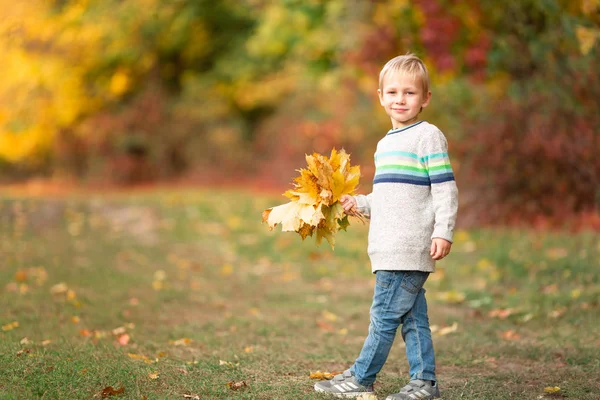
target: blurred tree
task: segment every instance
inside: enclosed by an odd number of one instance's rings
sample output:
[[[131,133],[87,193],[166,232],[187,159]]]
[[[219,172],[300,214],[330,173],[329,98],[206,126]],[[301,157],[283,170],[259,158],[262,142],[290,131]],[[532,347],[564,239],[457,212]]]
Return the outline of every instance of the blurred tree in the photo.
[[[306,151],[326,151],[341,143],[365,162],[365,177],[369,176],[373,146],[390,123],[380,111],[376,95],[378,72],[388,58],[411,51],[426,59],[432,77],[434,101],[423,116],[444,128],[456,157],[457,175],[465,179],[465,187],[489,195],[492,206],[479,213],[489,220],[500,220],[512,211],[551,214],[593,209],[597,204],[600,170],[597,159],[599,86],[596,71],[600,38],[600,0],[527,0],[502,4],[489,0],[388,0],[347,2],[342,0],[221,0],[33,0],[25,2],[0,1],[0,167],[73,174],[86,178],[107,178],[122,182],[161,178],[192,171],[281,174],[287,176]],[[273,169],[271,163],[289,167]]]

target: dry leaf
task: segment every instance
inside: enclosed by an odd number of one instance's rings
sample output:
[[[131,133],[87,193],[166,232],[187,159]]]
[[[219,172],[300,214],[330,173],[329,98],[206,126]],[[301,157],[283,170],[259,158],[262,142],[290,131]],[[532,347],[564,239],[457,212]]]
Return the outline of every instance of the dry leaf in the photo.
[[[328,380],[333,378],[334,376],[343,373],[339,371],[335,372],[326,372],[316,371],[315,373],[311,372],[309,376],[310,379]]]
[[[316,321],[317,325],[318,326],[320,330],[327,332],[331,332],[335,331],[335,327],[332,325],[320,319]]]
[[[112,334],[115,335],[120,335],[125,333],[126,332],[126,328],[121,326],[121,327],[116,328],[112,330]]]
[[[21,339],[20,344],[24,345],[28,345],[28,344],[32,343],[30,339],[27,337],[23,337],[25,338]]]
[[[50,290],[51,294],[56,295],[64,294],[65,293],[69,290],[67,285],[63,282],[62,282],[52,286]]]
[[[140,355],[132,353],[127,353],[128,357],[132,359],[141,360],[148,364],[154,363],[157,360],[153,360],[143,355]]]
[[[337,315],[326,310],[323,310],[322,313],[323,318],[327,321],[331,322],[335,322],[338,318]]]
[[[512,308],[508,308],[506,309],[497,309],[491,310],[488,314],[489,317],[496,317],[500,319],[506,319],[516,311]]]
[[[19,356],[21,356],[23,354],[28,354],[32,351],[30,349],[26,348],[27,349],[23,349],[19,351],[18,351],[16,355]]]
[[[516,341],[520,339],[520,335],[513,330],[507,330],[501,334],[501,337],[506,340],[509,340]]]
[[[559,392],[561,390],[559,386],[551,387],[549,386],[544,388],[544,392],[550,394]]]
[[[124,387],[120,387],[119,389],[115,389],[111,386],[108,386],[102,390],[101,395],[102,398],[119,395],[124,393],[125,391]]]
[[[289,203],[265,210],[262,215],[262,221],[268,223],[270,229],[281,223],[282,231],[294,231],[300,234],[303,240],[316,232],[316,240],[319,245],[324,237],[333,249],[335,242],[334,235],[341,229],[345,230],[349,224],[348,217],[344,211],[339,200],[344,195],[349,195],[353,194],[360,178],[360,166],[351,167],[349,162],[350,156],[343,149],[339,152],[333,149],[329,157],[316,153],[306,156],[307,168],[299,170],[300,176],[294,179],[294,188],[285,192],[284,195],[290,199]],[[362,215],[355,213],[357,217],[364,219]]]
[[[15,273],[15,281],[19,282],[23,282],[27,280],[27,272],[22,270],[20,270]]]
[[[455,290],[451,290],[451,291],[444,292],[440,292],[437,296],[438,299],[446,303],[453,304],[458,304],[464,302],[466,296],[465,293],[456,291]]]
[[[117,341],[119,345],[124,346],[128,344],[130,340],[130,336],[127,334],[123,334],[118,336]]]
[[[222,360],[219,360],[219,365],[222,366],[226,366],[231,368],[235,368],[235,367],[239,366],[239,362],[237,363],[230,362]]]
[[[185,394],[184,393],[183,398],[188,399],[196,400],[200,400],[200,397],[197,395],[191,395]]]
[[[3,325],[2,328],[3,331],[10,331],[20,326],[18,321],[13,321],[13,322]]]
[[[456,332],[458,329],[458,323],[456,322],[455,321],[452,325],[452,326],[442,328],[437,331],[437,335],[442,336],[448,335],[448,334]]]
[[[238,390],[249,387],[245,381],[241,381],[237,382],[231,381],[232,382],[228,382],[227,385],[231,390]]]
[[[159,373],[157,372],[153,372],[155,373],[149,373],[148,375],[150,379],[155,380],[159,378]]]
[[[193,340],[188,338],[182,338],[174,341],[172,340],[168,342],[176,346],[185,346],[191,343],[192,343]]]

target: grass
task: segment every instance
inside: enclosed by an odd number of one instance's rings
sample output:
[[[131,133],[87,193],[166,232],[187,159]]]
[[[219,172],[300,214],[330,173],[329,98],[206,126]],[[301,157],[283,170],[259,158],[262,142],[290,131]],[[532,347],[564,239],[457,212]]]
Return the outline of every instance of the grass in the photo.
[[[290,233],[270,232],[260,221],[260,211],[285,199],[230,191],[179,191],[107,196],[77,196],[41,199],[4,195],[0,198],[0,326],[0,399],[101,399],[104,387],[125,388],[117,398],[138,399],[226,399],[325,399],[312,391],[311,371],[341,371],[351,365],[361,348],[368,326],[368,315],[374,282],[366,252],[367,227],[355,222],[348,231],[340,233],[335,251]],[[426,284],[443,399],[538,399],[543,398],[600,399],[600,243],[597,233],[547,233],[496,229],[457,232],[453,251]],[[375,394],[382,399],[408,382],[402,339],[398,339],[377,381]],[[247,386],[234,391],[226,384],[244,381]],[[561,388],[556,394],[544,393],[547,386]]]

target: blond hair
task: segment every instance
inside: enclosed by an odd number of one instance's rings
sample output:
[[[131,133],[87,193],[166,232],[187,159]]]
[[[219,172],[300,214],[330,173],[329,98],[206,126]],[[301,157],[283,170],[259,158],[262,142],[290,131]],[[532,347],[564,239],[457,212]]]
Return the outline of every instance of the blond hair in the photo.
[[[386,76],[390,73],[394,73],[399,72],[407,75],[417,80],[421,81],[423,89],[425,94],[429,92],[429,76],[427,68],[421,59],[412,53],[408,53],[405,55],[398,56],[388,61],[382,69],[379,76],[379,89],[383,91],[383,82]]]

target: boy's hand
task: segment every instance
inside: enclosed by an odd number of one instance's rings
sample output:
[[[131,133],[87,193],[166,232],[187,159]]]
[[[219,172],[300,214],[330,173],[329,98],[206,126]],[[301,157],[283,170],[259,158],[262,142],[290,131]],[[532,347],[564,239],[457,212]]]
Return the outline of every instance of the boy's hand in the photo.
[[[434,260],[439,260],[445,257],[449,253],[451,249],[452,243],[444,239],[440,238],[433,238],[431,248],[430,254]]]
[[[349,195],[343,195],[340,199],[340,201],[346,214],[353,214],[357,211],[356,209],[357,205],[356,201],[354,197]]]

